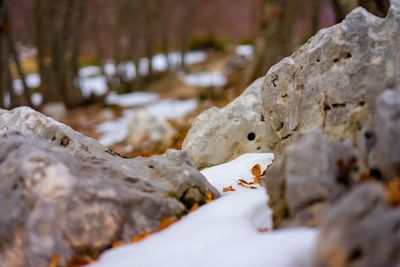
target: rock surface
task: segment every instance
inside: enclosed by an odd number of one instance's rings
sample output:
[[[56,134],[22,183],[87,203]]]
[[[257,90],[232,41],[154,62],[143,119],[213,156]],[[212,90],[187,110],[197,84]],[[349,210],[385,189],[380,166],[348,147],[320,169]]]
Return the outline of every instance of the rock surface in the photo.
[[[400,263],[400,209],[392,209],[388,207],[385,201],[385,192],[382,186],[377,183],[367,183],[359,186],[348,195],[343,198],[329,211],[323,224],[322,225],[316,246],[315,267],[333,267],[337,266],[346,267],[374,267],[378,266],[393,267],[397,267],[396,263]]]
[[[207,110],[196,118],[183,144],[183,149],[188,153],[199,168],[215,165],[229,161],[246,152],[263,152],[270,151],[266,144],[266,139],[267,133],[264,118],[262,114],[260,92],[263,79],[260,78],[247,88],[241,96],[225,107],[221,109],[214,107]]]
[[[400,87],[400,8],[399,1],[393,1],[386,18],[382,19],[371,14],[361,7],[352,11],[343,22],[330,28],[322,30],[292,55],[271,68],[267,73],[261,93],[262,97],[263,113],[268,129],[266,135],[268,139],[267,145],[273,149],[274,153],[281,153],[286,145],[292,142],[304,131],[316,127],[320,127],[331,137],[335,139],[350,137],[354,137],[363,124],[371,119],[370,112],[374,110],[375,98],[385,89]]]
[[[167,120],[155,117],[150,114],[144,110],[137,110],[130,118],[128,129],[128,133],[124,141],[126,143],[134,147],[141,147],[146,148],[150,151],[159,150],[164,150],[172,146],[174,139],[178,136],[176,131]]]
[[[96,255],[116,241],[122,240],[127,241],[143,232],[156,231],[164,219],[177,218],[183,215],[196,203],[205,203],[211,195],[217,197],[218,193],[195,168],[187,154],[176,151],[169,151],[164,155],[147,158],[124,159],[103,147],[94,140],[77,133],[70,128],[28,108],[18,108],[11,111],[0,110],[0,214],[0,261],[7,266],[13,267],[26,266],[48,266],[49,261],[56,256],[60,265],[65,265],[74,257],[83,254]]]
[[[330,204],[346,192],[353,183],[352,169],[356,163],[356,155],[351,143],[347,142],[337,143],[330,141],[324,133],[319,129],[314,129],[299,138],[297,142],[288,146],[280,161],[274,163],[271,168],[267,170],[264,181],[269,197],[269,204],[273,210],[274,227],[279,227],[291,225],[315,226],[319,224],[323,213]]]

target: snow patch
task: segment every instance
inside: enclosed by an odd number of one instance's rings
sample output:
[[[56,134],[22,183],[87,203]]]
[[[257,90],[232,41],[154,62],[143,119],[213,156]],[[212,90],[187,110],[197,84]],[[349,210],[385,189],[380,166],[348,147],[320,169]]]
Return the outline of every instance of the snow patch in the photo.
[[[271,210],[267,206],[267,195],[262,187],[253,190],[249,189],[226,193],[220,198],[200,208],[163,231],[152,235],[143,241],[107,251],[100,258],[92,267],[129,267],[133,264],[139,266],[169,266],[180,267],[189,266],[193,267],[214,266],[246,266],[302,267],[311,266],[313,249],[317,234],[317,230],[305,228],[295,228],[264,233],[258,231],[259,227],[272,228]],[[251,168],[256,164],[260,164],[264,170],[272,161],[273,155],[269,153],[261,153],[259,154],[248,154],[238,158],[231,162],[203,170],[202,172],[209,181],[220,190],[223,185],[232,183],[232,178],[251,178]]]
[[[253,58],[254,53],[254,49],[253,45],[240,45],[235,48],[235,54],[241,56],[242,56],[249,59]]]
[[[205,72],[200,72],[189,74],[181,75],[181,79],[187,86],[198,87],[220,87],[224,86],[227,82],[227,79],[224,74],[217,72],[211,72],[203,71]]]
[[[129,107],[147,104],[158,100],[159,98],[158,94],[154,93],[144,92],[136,92],[124,94],[119,95],[113,92],[108,95],[105,100],[106,104],[113,105],[117,105],[123,107]]]

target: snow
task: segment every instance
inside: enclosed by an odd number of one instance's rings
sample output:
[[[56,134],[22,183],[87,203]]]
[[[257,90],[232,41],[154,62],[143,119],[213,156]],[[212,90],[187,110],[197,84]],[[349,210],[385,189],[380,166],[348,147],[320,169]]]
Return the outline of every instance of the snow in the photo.
[[[211,72],[203,71],[205,72],[200,72],[189,74],[181,75],[181,78],[184,83],[189,86],[196,87],[221,87],[225,85],[227,81],[227,80],[224,74],[217,72]]]
[[[37,73],[26,74],[25,78],[27,85],[30,88],[37,88],[39,87],[41,82],[40,75]],[[21,95],[23,92],[23,87],[21,79],[15,79],[13,82],[13,84],[14,92],[19,95]]]
[[[115,93],[111,93],[107,96],[105,100],[106,104],[113,105],[117,105],[123,107],[129,107],[147,104],[158,100],[159,98],[158,94],[146,92],[132,92],[134,93],[130,93],[119,95]]]
[[[41,105],[43,101],[43,97],[42,97],[41,93],[32,93],[31,98],[32,104],[37,107]]]
[[[166,119],[173,120],[182,118],[188,114],[196,109],[198,105],[198,103],[196,99],[181,100],[165,99],[152,104],[145,107],[146,111],[155,117],[162,119]]]
[[[315,229],[303,228],[295,228],[277,231],[261,232],[257,229],[266,227],[271,228],[271,211],[267,206],[267,196],[263,188],[257,186],[257,189],[241,189],[234,192],[224,193],[221,198],[201,207],[197,211],[190,214],[168,228],[152,235],[141,242],[127,245],[105,252],[92,267],[104,267],[157,266],[191,267],[216,266],[245,266],[302,267],[311,266],[312,253],[317,233]],[[221,192],[223,185],[233,185],[239,177],[248,179],[252,177],[250,170],[256,164],[260,164],[264,170],[272,161],[273,155],[268,153],[246,154],[228,163],[206,169],[202,171],[206,178]]]
[[[86,66],[88,67],[84,67],[79,70],[79,76],[82,77],[87,77],[101,75],[101,68],[97,66]]]
[[[103,95],[107,92],[108,88],[106,78],[103,76],[94,76],[90,77],[81,77],[79,80],[81,88],[82,95],[85,97],[89,97],[93,94],[98,96]]]
[[[235,48],[235,54],[238,55],[251,59],[253,57],[254,53],[254,49],[253,45],[240,45]]]
[[[103,122],[96,127],[96,131],[100,133],[101,135],[99,142],[105,146],[110,146],[124,141],[127,136],[130,122],[135,112],[145,111],[149,113],[150,115],[162,120],[171,119],[180,119],[197,108],[198,104],[197,100],[193,99],[185,100],[180,100],[166,99],[164,100],[160,100],[152,104],[149,104],[140,108],[134,108],[125,110],[122,116],[116,120]],[[150,99],[150,95],[142,97],[143,96],[138,95],[126,94],[129,96],[123,95],[118,96],[119,104],[133,103],[134,101],[139,102],[139,100],[146,100],[146,98]],[[148,93],[142,92],[143,95]],[[136,92],[133,94],[137,94],[140,92]],[[134,96],[140,96],[137,98]]]

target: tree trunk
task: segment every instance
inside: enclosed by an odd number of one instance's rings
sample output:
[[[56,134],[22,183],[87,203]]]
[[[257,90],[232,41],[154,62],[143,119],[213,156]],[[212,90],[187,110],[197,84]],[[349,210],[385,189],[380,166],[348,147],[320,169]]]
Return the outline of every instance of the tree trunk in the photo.
[[[287,0],[264,0],[262,7],[260,33],[258,37],[255,41],[255,55],[252,63],[248,68],[246,72],[244,81],[246,85],[258,78],[266,74],[269,68],[278,62],[284,57],[289,55],[293,49],[293,34],[296,10],[297,6],[297,1]]]
[[[154,16],[153,18],[154,10],[154,0],[146,0],[144,5],[145,7],[145,25],[146,29],[145,36],[145,48],[147,60],[148,60],[147,77],[149,81],[152,80],[153,76],[153,64],[152,60],[154,55],[154,37],[155,33],[154,24]]]

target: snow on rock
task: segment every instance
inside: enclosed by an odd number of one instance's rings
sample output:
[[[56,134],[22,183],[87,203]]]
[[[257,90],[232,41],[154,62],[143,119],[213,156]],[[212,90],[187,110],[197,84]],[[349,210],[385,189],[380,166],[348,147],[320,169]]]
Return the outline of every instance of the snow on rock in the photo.
[[[117,105],[123,107],[129,107],[147,104],[158,100],[159,98],[158,94],[154,93],[144,92],[135,92],[131,93],[123,94],[119,95],[115,93],[111,93],[107,96],[105,100],[106,104],[113,105]]]
[[[267,200],[264,188],[258,187],[255,189],[245,189],[226,193],[220,198],[200,208],[163,231],[152,235],[143,241],[107,251],[100,258],[92,267],[129,267],[133,264],[137,266],[172,266],[176,267],[185,266],[197,267],[210,266],[251,266],[298,267],[306,267],[311,265],[313,249],[317,234],[316,230],[305,228],[295,228],[287,230],[273,231],[267,233],[258,231],[260,227],[271,228],[271,210],[266,207]],[[273,155],[269,153],[261,153],[257,154],[246,154],[228,163],[206,169],[201,172],[220,192],[222,186],[230,184],[237,178],[251,178],[251,168],[256,164],[260,164],[263,171],[272,161]]]
[[[251,59],[252,58],[254,53],[254,49],[253,45],[240,45],[235,48],[235,54],[247,58]]]
[[[200,72],[189,74],[181,75],[181,79],[186,85],[194,87],[220,87],[224,86],[227,82],[227,80],[224,74],[217,72],[211,72],[203,71],[205,72]]]

